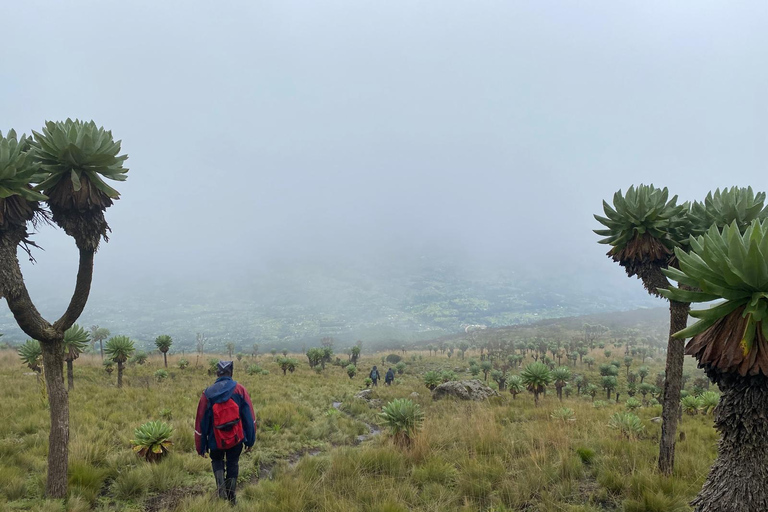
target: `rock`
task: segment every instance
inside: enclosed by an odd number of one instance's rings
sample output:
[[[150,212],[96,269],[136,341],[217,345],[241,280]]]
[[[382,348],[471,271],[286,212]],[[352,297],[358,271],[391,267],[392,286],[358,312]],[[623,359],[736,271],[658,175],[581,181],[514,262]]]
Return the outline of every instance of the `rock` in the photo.
[[[416,392],[412,392],[410,395],[411,398],[419,398],[420,396],[420,394]]]
[[[660,417],[654,417],[649,421],[656,423],[660,423],[662,422],[662,418]]]
[[[365,389],[355,394],[354,397],[357,398],[365,400],[370,400],[372,392],[372,390],[370,389]]]
[[[371,408],[381,408],[384,402],[380,399],[372,399],[368,401],[368,406]]]
[[[432,392],[432,396],[434,400],[438,400],[444,397],[449,396],[455,397],[459,399],[466,400],[481,401],[493,396],[498,396],[498,393],[478,380],[471,380],[467,381],[453,381],[444,383],[436,387]]]

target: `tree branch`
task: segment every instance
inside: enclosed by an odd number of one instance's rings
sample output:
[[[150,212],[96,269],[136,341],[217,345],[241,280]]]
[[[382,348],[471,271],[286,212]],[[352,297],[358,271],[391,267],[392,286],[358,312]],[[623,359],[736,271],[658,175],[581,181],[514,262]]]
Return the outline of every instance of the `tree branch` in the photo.
[[[71,327],[81,314],[88,300],[92,280],[94,256],[95,250],[87,248],[79,248],[80,257],[79,266],[75,289],[69,305],[62,317],[53,324],[53,328],[64,332]]]
[[[20,227],[16,230],[12,229],[4,230],[0,235],[0,295],[4,297],[20,328],[29,336],[42,342],[46,342],[55,336],[51,324],[42,317],[31,300],[22,275],[17,256],[17,248],[26,235],[26,230]]]

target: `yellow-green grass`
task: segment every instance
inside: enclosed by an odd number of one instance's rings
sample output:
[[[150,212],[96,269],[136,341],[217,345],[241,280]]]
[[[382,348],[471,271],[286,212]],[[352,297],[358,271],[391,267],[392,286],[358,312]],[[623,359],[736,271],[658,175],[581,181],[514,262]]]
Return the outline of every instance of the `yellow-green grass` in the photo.
[[[356,446],[356,436],[369,432],[366,423],[379,423],[378,410],[351,396],[361,388],[371,366],[376,363],[383,374],[390,365],[380,361],[383,354],[363,355],[356,378],[350,379],[341,367],[330,365],[319,374],[302,364],[295,373],[284,376],[270,355],[260,356],[257,362],[271,374],[249,376],[243,371],[251,356],[236,364],[235,378],[250,390],[260,426],[255,449],[241,459],[241,477],[238,510],[271,511],[446,511],[457,510],[596,511],[600,510],[659,511],[689,510],[687,504],[699,490],[715,456],[717,436],[710,416],[684,417],[681,427],[687,438],[678,444],[675,471],[671,477],[662,477],[655,471],[660,425],[649,420],[660,415],[660,406],[637,410],[647,430],[643,438],[629,442],[607,426],[611,415],[624,409],[625,391],[620,402],[596,410],[588,397],[567,398],[560,404],[551,388],[537,408],[527,392],[513,400],[509,393],[483,403],[432,401],[420,378],[428,368],[464,369],[476,354],[468,353],[465,361],[423,354],[421,360],[411,361],[411,353],[404,356],[408,367],[391,388],[380,384],[372,394],[384,402],[413,394],[426,414],[423,428],[409,448],[397,448],[385,433]],[[207,356],[183,371],[174,367],[180,356],[169,357],[169,378],[158,384],[152,374],[162,366],[162,355],[152,355],[144,366],[127,366],[124,389],[116,389],[116,374],[106,375],[97,356],[86,355],[75,362],[75,390],[71,392],[70,497],[66,504],[43,500],[49,414],[42,404],[35,376],[22,366],[14,352],[0,352],[0,383],[5,391],[0,401],[6,420],[0,423],[0,510],[143,510],[150,499],[175,492],[180,496],[164,501],[174,510],[229,510],[212,498],[213,482],[208,459],[201,459],[194,451],[193,430],[196,407],[201,391],[215,379],[206,374]],[[135,457],[130,442],[135,428],[146,421],[166,418],[175,429],[172,455],[154,466]],[[596,349],[593,368],[578,364],[572,369],[599,386],[598,365],[608,360]],[[551,413],[564,405],[575,411],[575,422],[552,420]],[[650,382],[663,367],[661,360],[648,360]],[[258,481],[259,468],[270,467],[270,478]],[[624,367],[618,380],[625,385]],[[343,402],[338,413],[332,402]],[[603,390],[596,397],[605,401]],[[209,491],[198,495],[195,488]],[[462,371],[458,377],[472,378]]]

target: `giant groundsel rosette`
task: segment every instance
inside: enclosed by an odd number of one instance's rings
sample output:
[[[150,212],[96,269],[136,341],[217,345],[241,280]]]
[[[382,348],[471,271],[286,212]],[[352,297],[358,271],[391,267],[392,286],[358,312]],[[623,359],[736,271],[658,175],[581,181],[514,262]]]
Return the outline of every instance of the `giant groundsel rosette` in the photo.
[[[668,189],[641,184],[637,187],[630,186],[624,195],[620,190],[614,194],[612,206],[603,200],[604,216],[593,216],[606,228],[593,231],[603,237],[599,242],[612,246],[607,255],[624,267],[630,277],[637,275],[642,279],[649,293],[656,294],[657,287],[666,287],[666,282],[657,270],[668,265],[673,258],[675,248],[687,243],[690,231],[688,217],[689,203],[677,204],[677,196],[669,197]]]
[[[703,367],[723,373],[737,373],[742,376],[763,374],[768,377],[768,220],[753,219],[742,235],[737,221],[720,229],[713,225],[704,235],[690,239],[690,252],[676,249],[680,269],[669,268],[664,270],[667,277],[683,286],[660,291],[671,300],[686,302],[708,302],[725,299],[709,309],[692,310],[690,314],[698,322],[674,334],[679,338],[692,338],[686,348],[686,353],[695,356]]]
[[[30,140],[25,136],[17,137],[15,130],[9,130],[5,136],[0,131],[0,228],[4,228],[10,225],[24,226],[26,222],[32,220],[39,210],[38,201],[47,200],[46,196],[34,190],[30,184],[36,183],[45,177],[40,172],[40,166],[30,151]]]
[[[128,156],[120,154],[121,142],[114,140],[111,131],[105,130],[92,122],[68,119],[63,122],[47,122],[41,133],[33,132],[36,154],[43,170],[48,175],[36,188],[48,196],[48,205],[51,211],[53,221],[73,237],[80,248],[95,251],[101,238],[107,239],[108,226],[103,213],[119,195],[118,191],[106,184],[104,178],[117,181],[124,181],[128,170],[123,165]]]

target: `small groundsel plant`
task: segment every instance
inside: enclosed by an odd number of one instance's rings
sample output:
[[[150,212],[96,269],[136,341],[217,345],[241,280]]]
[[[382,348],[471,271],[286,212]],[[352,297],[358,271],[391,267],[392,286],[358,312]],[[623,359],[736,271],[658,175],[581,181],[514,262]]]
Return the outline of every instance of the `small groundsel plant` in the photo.
[[[178,361],[178,367],[182,370],[186,369],[189,365],[189,361],[186,359],[183,358]]]
[[[714,391],[705,391],[700,395],[701,403],[701,409],[704,414],[711,414],[719,403],[720,397],[718,393]]]
[[[433,390],[440,384],[442,383],[441,375],[436,371],[429,371],[424,374],[423,380],[425,385],[428,389]]]
[[[634,411],[642,407],[642,403],[637,399],[633,397],[631,397],[626,401],[625,406],[628,411]]]
[[[169,376],[168,372],[164,369],[158,369],[154,374],[155,377],[158,382],[162,382],[166,380]]]
[[[396,399],[385,405],[380,416],[384,423],[389,429],[396,443],[401,446],[409,446],[422,425],[424,416],[419,405],[408,399]]]
[[[624,437],[628,439],[638,439],[644,434],[645,428],[638,416],[630,412],[616,412],[611,418],[608,424],[609,428],[616,430]]]
[[[156,462],[160,460],[169,453],[169,448],[172,444],[171,437],[174,429],[166,423],[161,421],[152,421],[142,425],[135,430],[132,442],[134,451],[148,462]]]
[[[251,364],[253,365],[249,365],[246,369],[246,373],[249,375],[268,375],[270,372],[266,370],[257,364]]]
[[[689,415],[697,415],[702,406],[702,402],[699,397],[690,395],[685,397],[681,399],[681,404],[683,412]]]
[[[574,411],[567,407],[561,407],[552,412],[550,416],[552,419],[566,423],[574,422],[576,420]]]

